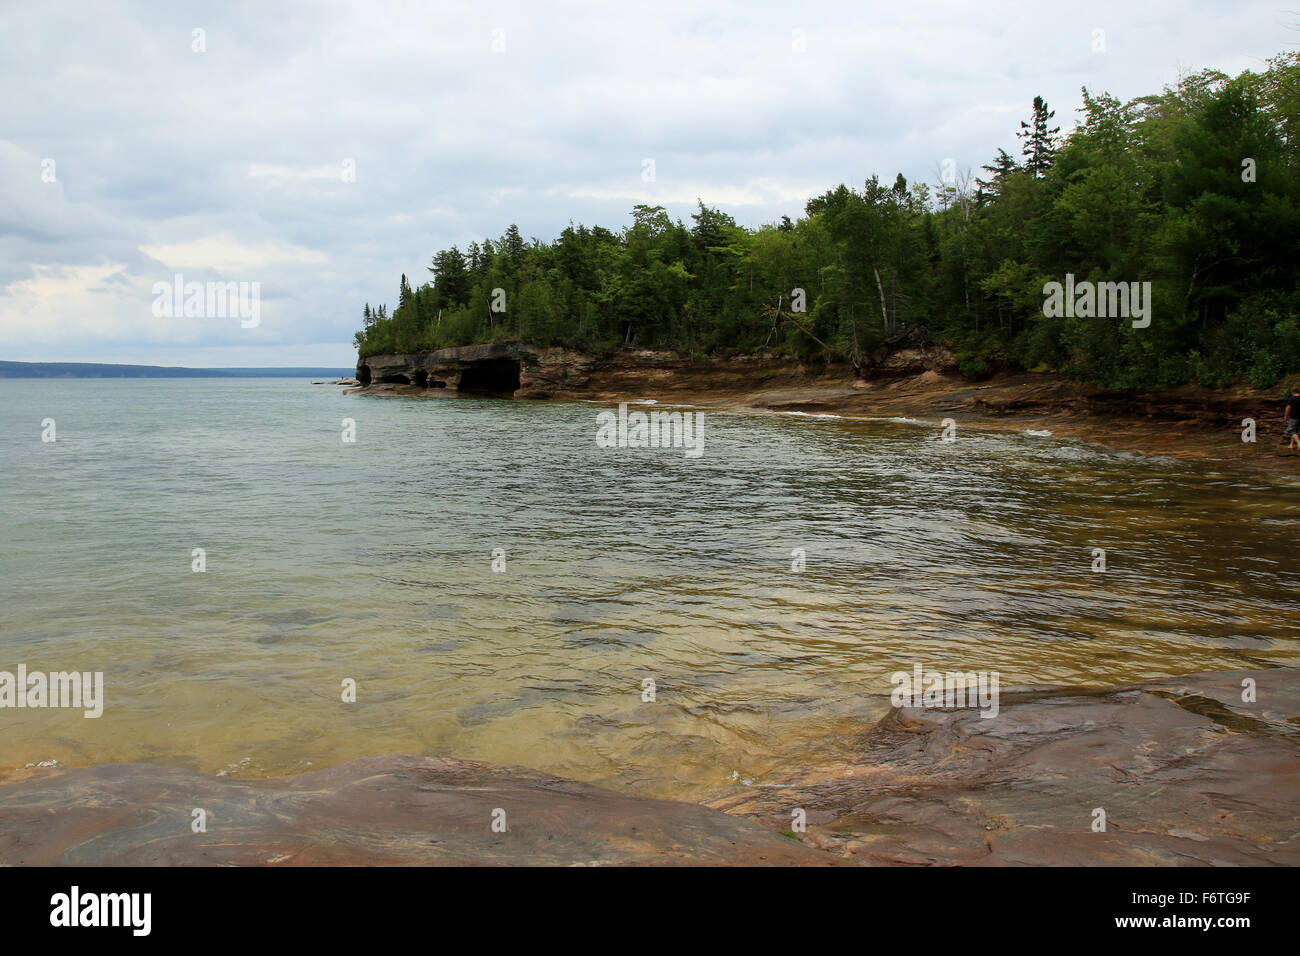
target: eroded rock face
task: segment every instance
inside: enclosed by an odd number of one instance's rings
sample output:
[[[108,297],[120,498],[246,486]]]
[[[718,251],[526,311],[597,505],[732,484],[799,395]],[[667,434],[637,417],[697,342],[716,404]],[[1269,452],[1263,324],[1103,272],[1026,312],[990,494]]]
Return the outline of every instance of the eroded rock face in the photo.
[[[955,357],[950,351],[942,346],[935,345],[928,348],[906,348],[891,352],[876,366],[872,369],[873,373],[887,375],[914,375],[929,371],[944,373],[954,371],[956,367]]]
[[[807,368],[786,358],[764,355],[695,358],[678,352],[627,348],[611,354],[595,355],[561,347],[544,347],[515,343],[496,343],[416,353],[373,355],[359,361],[356,376],[364,391],[371,394],[412,394],[427,395],[486,394],[519,398],[614,398],[652,394],[702,396],[753,388],[776,382],[841,381],[849,375],[848,366],[820,364]]]
[[[415,353],[396,355],[372,355],[358,362],[356,378],[364,385],[399,384],[408,385],[412,383],[412,377],[415,369],[420,367],[420,356],[429,353]]]
[[[951,351],[934,340],[928,329],[922,326],[914,326],[887,340],[873,357],[870,366],[872,375],[886,377],[910,375],[918,375],[925,372],[951,373],[956,369],[956,359]]]
[[[973,711],[897,709],[864,735],[860,761],[717,801],[713,806],[752,817],[774,828],[789,826],[794,807],[807,812],[807,842],[861,863],[931,865],[1298,865],[1300,856],[1300,670],[1283,669],[1210,674],[1150,682],[1106,692],[1057,691],[1004,696],[1000,716],[986,720]],[[1243,681],[1256,680],[1257,703],[1243,703]],[[1105,812],[1106,832],[1093,831],[1099,808]]]
[[[686,864],[745,865],[834,864],[836,859],[742,818],[690,804],[623,796],[594,786],[531,771],[429,757],[391,756],[358,759],[328,770],[281,779],[244,781],[147,764],[124,764],[49,772],[0,787],[0,865],[663,865]],[[191,832],[193,808],[207,811],[207,833]],[[493,813],[504,809],[506,832],[492,831]]]
[[[597,361],[590,356],[572,350],[513,343],[491,343],[415,353],[373,355],[359,360],[356,376],[361,385],[377,391],[442,392],[446,394],[478,394],[525,398],[546,398],[557,390],[582,387]]]
[[[542,347],[524,343],[502,342],[414,353],[371,355],[359,361],[356,378],[371,393],[424,394],[483,394],[524,398],[607,398],[651,392],[670,394],[695,394],[831,381],[851,381],[851,369],[846,363],[804,365],[788,357],[764,354],[698,357],[666,350],[626,348],[609,354],[595,355],[560,347]],[[869,366],[873,377],[891,380],[924,372],[951,372],[956,365],[952,353],[934,342],[924,329],[915,329],[884,344]]]

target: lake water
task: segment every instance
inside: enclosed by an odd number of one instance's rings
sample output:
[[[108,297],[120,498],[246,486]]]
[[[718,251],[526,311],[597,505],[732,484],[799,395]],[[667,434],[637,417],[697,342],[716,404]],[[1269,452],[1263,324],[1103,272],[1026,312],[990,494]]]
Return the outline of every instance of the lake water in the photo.
[[[68,766],[141,760],[251,777],[289,774],[375,753],[418,752],[528,766],[634,793],[695,799],[854,753],[866,724],[888,710],[889,674],[921,664],[937,669],[998,670],[1003,685],[1054,683],[1099,686],[1210,669],[1298,663],[1300,480],[1214,472],[1212,466],[1116,453],[1053,438],[960,432],[953,444],[917,423],[706,411],[706,451],[597,448],[595,404],[357,397],[301,380],[0,380],[0,669],[103,671],[106,703],[99,720],[68,710],[0,709],[0,775],[45,760]],[[1093,549],[1106,548],[1106,573],[1093,572]],[[356,420],[356,443],[342,441],[343,418]],[[341,700],[344,679],[356,681],[356,703]],[[40,440],[45,418],[55,419],[56,441]],[[202,548],[207,570],[192,571],[193,550]],[[803,549],[805,570],[792,571],[794,549]],[[493,550],[504,551],[505,571],[493,571]]]

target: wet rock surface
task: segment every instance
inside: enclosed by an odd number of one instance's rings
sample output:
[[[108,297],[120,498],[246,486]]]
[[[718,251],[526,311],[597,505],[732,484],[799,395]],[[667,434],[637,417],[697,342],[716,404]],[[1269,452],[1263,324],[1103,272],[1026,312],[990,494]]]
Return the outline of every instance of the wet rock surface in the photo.
[[[834,865],[835,858],[741,818],[691,804],[623,796],[594,786],[527,770],[428,757],[390,756],[357,759],[334,768],[287,778],[251,781],[215,777],[147,764],[125,764],[44,772],[0,787],[0,865],[675,865]],[[206,811],[207,833],[192,833],[193,810]],[[504,809],[507,832],[492,831],[493,811]]]
[[[977,710],[897,709],[861,734],[861,758],[849,764],[817,768],[724,797],[708,807],[628,796],[534,771],[432,757],[374,756],[286,779],[242,780],[147,764],[122,764],[79,769],[36,769],[0,787],[0,864],[15,865],[309,865],[354,864],[516,865],[827,865],[1300,865],[1300,669],[1280,668],[1186,676],[1103,691],[1047,688],[1002,693],[998,716],[984,719]],[[795,809],[805,813],[808,831],[791,840]],[[207,812],[207,833],[191,832],[195,807]],[[493,812],[504,809],[507,833],[492,831]],[[1245,680],[1255,681],[1254,702],[1242,701]],[[1105,812],[1105,832],[1096,831],[1099,809]]]
[[[1280,668],[1187,676],[1111,690],[1039,689],[1003,693],[998,716],[983,719],[976,710],[897,709],[861,734],[861,758],[849,764],[813,769],[718,799],[711,807],[632,797],[540,772],[431,757],[377,756],[290,778],[244,781],[147,764],[35,770],[0,787],[0,865],[325,865],[338,864],[535,865],[1298,865],[1300,849],[1300,670]],[[795,809],[805,813],[808,831],[791,840]],[[207,812],[207,833],[191,832],[195,807]],[[492,831],[493,812],[504,809],[508,832]],[[1255,681],[1254,702],[1241,699],[1246,679]],[[1097,832],[1098,808],[1105,812],[1105,831]]]
[[[808,824],[804,842],[863,864],[890,865],[1298,865],[1300,857],[1300,670],[1282,668],[1188,676],[1095,693],[1059,689],[1003,695],[1000,715],[988,719],[971,710],[897,709],[862,736],[862,760],[718,800],[712,805],[782,829],[790,827],[793,809],[804,809]],[[1256,681],[1256,702],[1243,703],[1243,679]],[[1094,832],[1098,807],[1105,812],[1106,832]]]

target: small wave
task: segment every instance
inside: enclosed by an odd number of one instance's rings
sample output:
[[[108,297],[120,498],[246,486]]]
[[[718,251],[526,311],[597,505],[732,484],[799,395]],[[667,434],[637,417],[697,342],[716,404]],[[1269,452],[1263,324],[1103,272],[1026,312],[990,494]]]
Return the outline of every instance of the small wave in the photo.
[[[1050,430],[1044,429],[1026,429],[1024,432],[1025,435],[1035,437],[1049,437],[1053,434]]]
[[[845,416],[829,413],[811,413],[799,411],[780,411],[776,414],[794,416],[832,419],[841,419]]]

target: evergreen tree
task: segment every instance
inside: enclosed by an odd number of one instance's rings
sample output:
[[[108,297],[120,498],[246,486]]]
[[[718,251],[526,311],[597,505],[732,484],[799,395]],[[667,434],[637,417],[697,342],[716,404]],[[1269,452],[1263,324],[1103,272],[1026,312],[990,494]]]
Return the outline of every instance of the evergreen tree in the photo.
[[[511,272],[517,271],[522,267],[524,256],[525,245],[516,224],[510,224],[501,242],[501,253],[507,258]]]
[[[1287,373],[1300,374],[1300,280],[1293,261],[1300,244],[1300,55],[1282,54],[1261,74],[1245,73],[1234,80],[1210,69],[1182,78],[1174,88],[1126,102],[1084,89],[1080,124],[1058,142],[1053,111],[1037,96],[1032,121],[1020,124],[1024,165],[1000,149],[977,181],[966,171],[933,193],[898,176],[887,186],[873,176],[858,191],[842,184],[807,202],[803,216],[752,230],[700,200],[688,227],[661,206],[637,205],[624,229],[569,224],[554,242],[524,242],[513,224],[501,239],[435,252],[430,281],[415,291],[403,275],[396,311],[364,304],[359,355],[514,339],[600,351],[631,345],[705,352],[774,350],[803,360],[834,360],[869,368],[883,340],[918,323],[955,352],[959,369],[972,376],[1003,369],[1053,369],[1113,387],[1246,381],[1268,386]],[[1068,273],[1081,282],[1151,282],[1153,322],[1144,329],[1112,314],[1045,315],[1043,286]],[[491,290],[500,286],[509,295],[509,317],[488,312]],[[797,287],[803,310],[795,313],[790,296]]]
[[[1054,152],[1054,136],[1060,132],[1060,127],[1050,128],[1048,124],[1055,115],[1055,111],[1049,111],[1046,101],[1040,96],[1035,96],[1033,103],[1033,111],[1032,124],[1022,121],[1019,136],[1024,141],[1023,154],[1025,158],[1025,168],[1035,178],[1042,178],[1052,163]]]
[[[470,276],[464,256],[454,244],[450,249],[437,252],[428,271],[434,274],[433,293],[434,307],[440,309],[468,303],[470,289]]]
[[[1004,149],[999,148],[998,155],[991,164],[980,167],[991,175],[989,180],[976,179],[977,189],[976,200],[977,206],[983,206],[988,202],[997,198],[1001,191],[1003,180],[1018,169],[1016,162]]]

